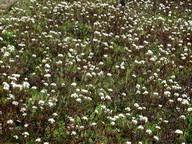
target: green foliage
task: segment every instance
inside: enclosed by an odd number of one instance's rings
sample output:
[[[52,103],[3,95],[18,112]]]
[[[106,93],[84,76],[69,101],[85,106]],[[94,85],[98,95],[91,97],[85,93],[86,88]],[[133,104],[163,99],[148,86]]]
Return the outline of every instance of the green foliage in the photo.
[[[3,124],[3,132],[0,136],[1,143],[62,143],[71,144],[80,143],[84,144],[91,143],[96,144],[107,143],[116,144],[125,143],[129,141],[133,143],[192,143],[192,121],[191,114],[187,109],[191,107],[190,89],[191,81],[191,18],[190,3],[186,1],[179,2],[173,1],[156,1],[152,0],[146,1],[128,1],[126,7],[120,7],[118,1],[108,0],[79,0],[75,1],[69,0],[23,0],[10,7],[10,11],[1,11],[0,26],[0,77],[0,109],[3,114],[0,120]],[[180,130],[181,134],[176,134],[175,130]]]
[[[187,143],[192,143],[192,116],[190,116],[189,121],[189,128],[185,133]]]

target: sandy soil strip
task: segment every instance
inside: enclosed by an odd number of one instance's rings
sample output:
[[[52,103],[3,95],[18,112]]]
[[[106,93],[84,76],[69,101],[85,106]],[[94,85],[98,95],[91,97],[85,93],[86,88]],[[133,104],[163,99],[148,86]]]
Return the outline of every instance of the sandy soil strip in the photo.
[[[0,0],[0,9],[6,9],[12,4],[16,1],[18,0]]]

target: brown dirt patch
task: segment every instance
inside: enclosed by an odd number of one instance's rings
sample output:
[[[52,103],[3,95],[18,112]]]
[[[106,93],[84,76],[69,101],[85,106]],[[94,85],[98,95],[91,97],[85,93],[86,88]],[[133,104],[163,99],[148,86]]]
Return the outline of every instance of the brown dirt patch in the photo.
[[[0,0],[0,9],[6,9],[15,2],[18,0]]]

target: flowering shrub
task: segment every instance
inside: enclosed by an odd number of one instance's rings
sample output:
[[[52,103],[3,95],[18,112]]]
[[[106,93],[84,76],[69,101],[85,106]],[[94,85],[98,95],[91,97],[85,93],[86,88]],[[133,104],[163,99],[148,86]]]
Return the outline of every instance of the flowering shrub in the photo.
[[[155,143],[190,143],[192,139],[190,135],[192,126],[191,119],[192,106],[191,102],[192,66],[192,17],[191,8],[192,4],[190,0],[180,1],[160,1],[128,0],[124,8],[116,1],[94,0],[30,0],[26,1],[21,0],[5,15],[0,20],[0,118],[1,128],[0,143],[85,143]]]

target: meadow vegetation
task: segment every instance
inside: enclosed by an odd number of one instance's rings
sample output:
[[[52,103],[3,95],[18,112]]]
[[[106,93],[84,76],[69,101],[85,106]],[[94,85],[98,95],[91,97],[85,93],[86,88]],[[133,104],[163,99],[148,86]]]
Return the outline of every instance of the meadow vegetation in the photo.
[[[125,7],[120,6],[117,0],[20,0],[9,9],[0,11],[0,121],[1,125],[0,143],[31,144],[35,143],[52,144],[132,144],[192,144],[192,106],[191,101],[192,91],[191,87],[192,81],[192,0],[186,0],[177,1],[171,0],[128,0]]]

